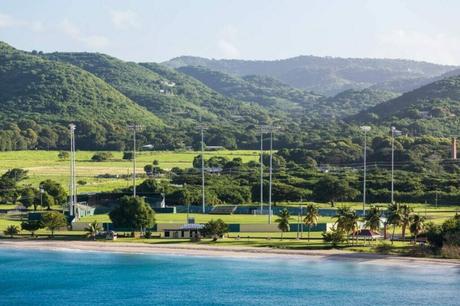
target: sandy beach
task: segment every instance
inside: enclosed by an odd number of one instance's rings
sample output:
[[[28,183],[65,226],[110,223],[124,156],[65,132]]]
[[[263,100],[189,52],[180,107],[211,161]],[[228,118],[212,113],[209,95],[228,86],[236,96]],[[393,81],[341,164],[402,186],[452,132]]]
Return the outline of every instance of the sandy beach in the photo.
[[[297,259],[307,259],[353,261],[365,264],[373,264],[414,266],[427,265],[439,265],[460,267],[460,260],[450,259],[421,258],[359,253],[332,249],[330,250],[287,250],[257,247],[231,246],[215,246],[192,244],[157,244],[135,243],[111,242],[89,241],[44,241],[22,240],[0,240],[0,248],[20,249],[31,250],[68,251],[89,251],[136,254],[156,254],[182,256],[203,256],[222,257],[245,258],[274,258]]]

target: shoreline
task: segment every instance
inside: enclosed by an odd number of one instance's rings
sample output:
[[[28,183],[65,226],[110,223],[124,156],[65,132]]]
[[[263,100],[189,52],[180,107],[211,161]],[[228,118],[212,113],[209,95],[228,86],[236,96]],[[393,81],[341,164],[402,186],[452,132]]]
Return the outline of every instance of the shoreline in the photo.
[[[333,249],[327,250],[297,250],[277,249],[261,247],[231,246],[215,246],[191,244],[159,244],[112,242],[88,241],[51,241],[11,240],[0,240],[0,249],[36,250],[53,251],[80,251],[130,254],[163,255],[185,256],[208,257],[221,257],[247,259],[267,258],[296,260],[301,259],[331,260],[338,261],[347,261],[366,264],[392,265],[415,266],[413,267],[428,266],[450,266],[460,268],[460,260],[450,259],[407,257],[353,252]]]

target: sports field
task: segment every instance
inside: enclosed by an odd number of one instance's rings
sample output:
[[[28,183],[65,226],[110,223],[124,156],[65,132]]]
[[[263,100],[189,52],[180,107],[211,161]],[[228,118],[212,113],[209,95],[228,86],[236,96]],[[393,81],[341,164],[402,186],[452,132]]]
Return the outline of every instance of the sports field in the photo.
[[[110,191],[115,188],[126,187],[131,184],[131,180],[129,176],[132,172],[132,161],[122,159],[123,153],[112,151],[113,157],[109,160],[101,162],[93,162],[91,159],[95,152],[91,151],[77,151],[77,180],[86,182],[86,185],[78,185],[78,192]],[[58,159],[59,151],[14,151],[12,152],[0,152],[0,175],[10,168],[21,168],[29,170],[29,178],[21,183],[24,184],[29,184],[36,186],[45,179],[52,179],[57,181],[67,187],[69,179],[69,161]],[[189,151],[183,151],[179,152],[171,151],[142,151],[137,154],[137,164],[136,171],[140,174],[144,173],[143,168],[146,164],[152,164],[155,159],[159,162],[159,167],[165,169],[170,169],[174,167],[184,168],[191,167],[194,157],[200,154],[199,152]],[[233,151],[222,150],[220,151],[209,151],[205,152],[205,158],[216,156],[222,156],[231,159],[238,157],[242,158],[244,162],[258,159],[258,151],[241,150]],[[113,175],[118,175],[118,178],[105,178],[97,177],[105,174]]]

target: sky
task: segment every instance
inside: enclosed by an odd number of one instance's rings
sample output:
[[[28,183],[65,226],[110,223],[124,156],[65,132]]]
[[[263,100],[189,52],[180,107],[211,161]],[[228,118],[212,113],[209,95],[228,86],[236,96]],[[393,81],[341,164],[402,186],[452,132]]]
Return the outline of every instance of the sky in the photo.
[[[460,0],[409,0],[405,1],[389,0],[376,1],[354,0],[206,0],[77,0],[0,0],[0,40],[22,50],[40,50],[45,52],[64,51],[82,51],[106,53],[125,60],[162,62],[178,56],[187,55],[215,58],[274,60],[304,55],[347,57],[400,58],[428,61],[443,64],[460,65]]]

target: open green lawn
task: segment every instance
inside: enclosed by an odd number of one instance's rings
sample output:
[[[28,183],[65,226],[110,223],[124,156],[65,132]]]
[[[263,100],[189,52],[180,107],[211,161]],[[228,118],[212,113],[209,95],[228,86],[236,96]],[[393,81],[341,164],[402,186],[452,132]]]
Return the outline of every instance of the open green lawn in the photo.
[[[235,223],[246,224],[268,224],[268,216],[252,215],[242,215],[238,214],[230,215],[221,215],[199,214],[189,214],[190,217],[194,217],[196,223],[205,223],[212,219],[221,219],[225,222],[229,224]],[[187,214],[183,213],[171,214],[156,214],[155,217],[157,223],[186,223],[187,218]],[[110,218],[106,213],[97,215],[85,217],[80,220],[83,222],[90,222],[96,220],[99,222],[110,222]],[[332,218],[328,217],[320,217],[319,223],[323,223],[332,222]],[[297,222],[297,217],[291,219],[292,224]],[[272,222],[275,223],[276,216],[273,216]]]
[[[64,186],[68,186],[69,166],[69,162],[58,158],[59,151],[14,151],[10,152],[0,152],[0,175],[10,168],[23,168],[29,170],[29,178],[22,183],[36,186],[45,179],[52,179],[62,183]],[[111,152],[114,157],[110,160],[102,162],[92,162],[91,158],[95,152],[91,151],[77,151],[77,174],[78,180],[83,180],[88,184],[78,187],[79,192],[89,192],[113,190],[115,188],[128,187],[131,182],[130,178],[96,178],[97,175],[107,174],[116,175],[128,175],[132,173],[132,165],[131,161],[122,159],[123,152]],[[192,160],[200,153],[191,151],[178,152],[172,151],[143,151],[138,153],[137,158],[137,173],[143,173],[143,168],[146,164],[151,163],[155,160],[159,160],[159,166],[164,169],[170,169],[174,167],[186,168],[192,166]],[[242,158],[244,162],[258,159],[258,151],[242,150],[229,151],[227,150],[221,150],[219,151],[211,151],[205,152],[206,159],[212,156],[222,156],[231,159],[238,157]]]

